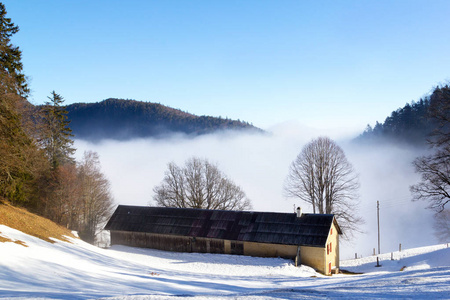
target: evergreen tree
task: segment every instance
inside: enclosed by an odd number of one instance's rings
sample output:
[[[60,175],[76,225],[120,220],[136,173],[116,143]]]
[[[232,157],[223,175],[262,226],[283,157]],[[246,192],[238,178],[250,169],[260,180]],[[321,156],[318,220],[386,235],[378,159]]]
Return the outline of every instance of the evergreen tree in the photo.
[[[15,83],[9,87],[21,96],[25,96],[29,93],[29,89],[27,85],[25,76],[22,72],[23,66],[21,59],[22,54],[18,47],[11,44],[11,37],[19,31],[19,27],[12,23],[11,19],[6,17],[7,12],[3,3],[0,3],[0,62],[2,75],[6,74],[15,79]]]
[[[24,131],[21,125],[21,117],[16,108],[16,103],[18,100],[17,95],[3,92],[5,90],[1,88],[0,99],[0,196],[14,202],[23,202],[25,199],[24,190],[24,185],[27,180],[32,177],[31,165],[26,154],[33,145],[31,141]],[[4,80],[1,85],[4,86]]]
[[[59,166],[68,163],[74,163],[73,155],[76,149],[72,148],[73,142],[72,138],[73,136],[72,131],[69,126],[70,122],[67,116],[67,112],[64,105],[62,106],[64,99],[53,90],[50,97],[48,97],[50,101],[42,108],[44,128],[44,135],[41,143],[50,162],[53,170],[55,170]]]
[[[11,22],[11,19],[6,17],[6,10],[4,5],[0,2],[0,199],[4,198],[14,203],[23,205],[29,201],[30,197],[33,193],[33,184],[41,169],[45,167],[45,160],[35,141],[24,126],[23,109],[28,103],[24,97],[28,92],[25,76],[22,73],[21,51],[16,47],[11,44],[10,39],[20,29]]]

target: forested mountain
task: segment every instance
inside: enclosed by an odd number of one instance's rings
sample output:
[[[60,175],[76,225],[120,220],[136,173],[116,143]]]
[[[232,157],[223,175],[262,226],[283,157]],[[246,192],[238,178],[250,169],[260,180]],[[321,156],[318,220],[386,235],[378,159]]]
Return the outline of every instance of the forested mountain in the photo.
[[[213,132],[219,130],[253,130],[261,132],[263,131],[245,122],[207,116],[198,116],[165,106],[161,104],[131,100],[115,99],[109,99],[96,103],[78,103],[67,106],[68,116],[71,122],[70,126],[76,138],[89,140],[110,139],[126,140],[131,138],[152,137],[161,137],[167,134],[174,133],[182,133],[190,135],[198,135]]]
[[[428,139],[432,138],[434,132],[440,125],[437,119],[432,116],[432,111],[442,103],[450,101],[450,87],[447,85],[440,87],[436,87],[430,96],[422,98],[418,102],[413,101],[411,104],[407,103],[404,107],[392,112],[390,116],[385,119],[384,123],[377,122],[373,128],[368,124],[366,129],[360,136],[356,138],[356,142],[369,142],[392,141],[409,144],[417,146],[425,146]]]

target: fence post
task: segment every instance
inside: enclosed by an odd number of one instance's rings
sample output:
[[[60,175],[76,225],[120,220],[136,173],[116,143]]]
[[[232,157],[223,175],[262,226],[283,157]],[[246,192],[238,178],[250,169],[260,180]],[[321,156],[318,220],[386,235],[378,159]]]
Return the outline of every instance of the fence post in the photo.
[[[379,263],[379,258],[377,255],[377,263],[376,267],[381,267],[381,265]]]
[[[399,245],[399,252],[401,252],[401,242]]]

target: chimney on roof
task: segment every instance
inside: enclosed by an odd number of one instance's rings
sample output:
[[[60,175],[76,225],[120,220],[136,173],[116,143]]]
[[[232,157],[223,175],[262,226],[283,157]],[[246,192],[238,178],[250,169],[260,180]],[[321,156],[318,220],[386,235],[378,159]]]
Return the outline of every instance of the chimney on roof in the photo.
[[[302,211],[301,207],[297,207],[297,216],[299,219],[302,215]]]

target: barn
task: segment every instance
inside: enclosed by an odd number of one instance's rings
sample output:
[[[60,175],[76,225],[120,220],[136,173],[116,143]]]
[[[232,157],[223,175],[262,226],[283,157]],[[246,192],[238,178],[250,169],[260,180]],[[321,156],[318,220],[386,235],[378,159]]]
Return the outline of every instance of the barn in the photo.
[[[111,245],[124,245],[136,247],[144,247],[169,251],[232,254],[265,257],[279,257],[295,259],[296,263],[307,265],[324,274],[330,274],[339,271],[339,237],[341,231],[333,214],[302,214],[299,208],[296,213],[284,213],[241,211],[209,210],[200,209],[132,206],[119,205],[106,225],[104,230],[109,230],[111,235]]]

